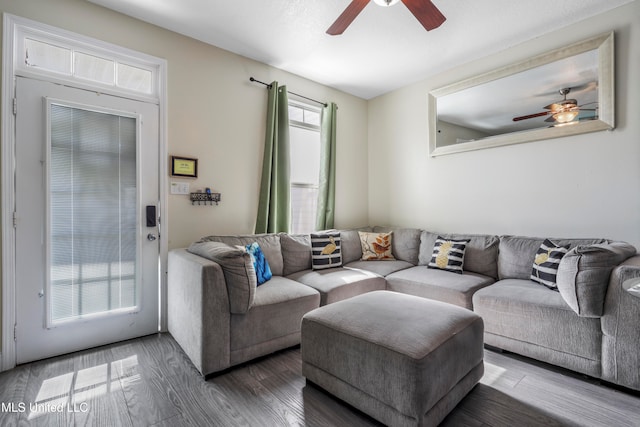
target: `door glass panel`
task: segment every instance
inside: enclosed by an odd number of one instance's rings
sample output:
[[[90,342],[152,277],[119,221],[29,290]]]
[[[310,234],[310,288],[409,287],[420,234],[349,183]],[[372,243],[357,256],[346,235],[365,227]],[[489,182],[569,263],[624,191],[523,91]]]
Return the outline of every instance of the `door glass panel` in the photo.
[[[136,158],[136,119],[50,103],[50,158],[48,188],[49,194],[49,218],[48,283],[49,323],[57,323],[100,313],[135,309],[139,303],[136,282],[137,261],[136,224],[137,213]]]

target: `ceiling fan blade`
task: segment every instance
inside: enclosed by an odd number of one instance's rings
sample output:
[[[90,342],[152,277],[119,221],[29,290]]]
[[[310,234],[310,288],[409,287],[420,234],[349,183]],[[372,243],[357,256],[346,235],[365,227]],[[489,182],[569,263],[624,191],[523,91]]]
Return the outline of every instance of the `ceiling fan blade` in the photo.
[[[405,5],[427,31],[433,30],[441,25],[446,19],[446,18],[430,0],[401,0]]]
[[[332,35],[338,35],[342,34],[353,21],[369,2],[369,0],[353,0],[325,33]]]
[[[519,121],[533,118],[538,117],[544,116],[552,113],[550,112],[542,112],[538,113],[527,115],[516,117],[511,120],[515,122]]]

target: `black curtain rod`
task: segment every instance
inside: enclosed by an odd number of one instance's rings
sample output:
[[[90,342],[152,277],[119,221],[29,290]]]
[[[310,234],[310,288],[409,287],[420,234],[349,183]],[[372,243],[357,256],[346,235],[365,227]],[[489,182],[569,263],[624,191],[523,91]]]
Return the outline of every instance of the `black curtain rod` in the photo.
[[[328,104],[324,102],[318,101],[314,99],[305,96],[289,91],[287,92],[291,94],[299,97],[316,103],[325,106],[323,107],[327,107]],[[268,87],[271,88],[271,84],[266,83],[258,80],[252,77],[250,77],[249,81],[259,83]]]

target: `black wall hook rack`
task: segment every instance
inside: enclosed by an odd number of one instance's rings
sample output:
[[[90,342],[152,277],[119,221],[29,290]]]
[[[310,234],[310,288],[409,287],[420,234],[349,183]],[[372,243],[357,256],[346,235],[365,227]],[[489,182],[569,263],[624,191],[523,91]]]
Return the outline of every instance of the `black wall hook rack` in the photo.
[[[221,199],[221,193],[208,193],[198,192],[196,193],[190,193],[190,199],[193,205],[197,204],[200,205],[202,204],[207,205],[207,204],[212,205],[214,204],[218,205]]]

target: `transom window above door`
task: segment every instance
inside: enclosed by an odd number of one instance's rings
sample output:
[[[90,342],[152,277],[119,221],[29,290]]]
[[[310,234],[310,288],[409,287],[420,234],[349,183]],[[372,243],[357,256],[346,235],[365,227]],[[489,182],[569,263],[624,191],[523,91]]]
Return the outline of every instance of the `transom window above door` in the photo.
[[[16,33],[16,45],[18,53],[15,66],[17,73],[23,75],[36,74],[93,86],[101,86],[110,91],[146,98],[158,98],[160,90],[159,83],[159,71],[156,65],[151,62],[147,63],[139,57],[131,58],[109,49],[106,45],[103,50],[97,45],[86,46],[76,40],[31,27],[18,26]]]

